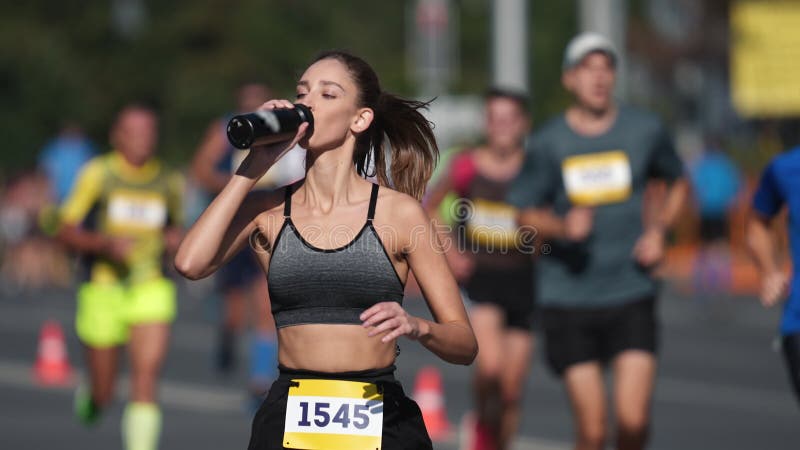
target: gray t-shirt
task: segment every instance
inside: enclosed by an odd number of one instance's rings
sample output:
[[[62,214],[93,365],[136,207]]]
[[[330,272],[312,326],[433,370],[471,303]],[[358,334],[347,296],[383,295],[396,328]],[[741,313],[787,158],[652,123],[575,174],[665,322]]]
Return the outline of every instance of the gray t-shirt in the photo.
[[[529,141],[523,169],[513,183],[507,197],[509,203],[520,208],[551,207],[557,215],[564,216],[571,207],[578,205],[593,206],[595,212],[592,232],[586,241],[577,243],[558,240],[550,240],[551,252],[539,258],[539,301],[546,306],[588,308],[612,306],[634,301],[656,293],[656,283],[647,270],[639,265],[632,256],[634,245],[642,233],[642,199],[648,179],[657,178],[673,181],[683,175],[683,167],[666,129],[654,115],[628,107],[620,107],[616,121],[605,134],[589,137],[579,135],[568,126],[564,114],[552,119],[538,130]]]

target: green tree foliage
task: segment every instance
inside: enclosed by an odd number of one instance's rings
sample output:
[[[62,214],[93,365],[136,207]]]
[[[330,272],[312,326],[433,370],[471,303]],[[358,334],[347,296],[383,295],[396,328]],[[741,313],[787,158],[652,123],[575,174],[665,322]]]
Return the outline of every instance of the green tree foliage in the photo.
[[[242,80],[265,80],[281,95],[290,96],[299,70],[321,49],[344,48],[366,56],[383,75],[383,83],[397,90],[409,92],[404,76],[403,27],[404,6],[403,2],[280,0],[147,1],[145,23],[138,35],[127,39],[114,29],[111,20],[111,2],[59,1],[36,0],[3,5],[0,17],[0,127],[6,149],[0,157],[6,170],[32,165],[38,150],[66,118],[79,121],[104,148],[108,127],[115,111],[129,100],[155,104],[162,113],[162,155],[175,162],[185,160],[199,140],[209,120],[231,109],[233,87]]]
[[[530,78],[529,83],[532,93],[532,109],[534,122],[539,123],[564,108],[568,101],[568,96],[560,87],[561,65],[564,46],[576,31],[576,1],[555,1],[533,0],[528,3],[528,55],[530,66]],[[491,1],[479,0],[464,0],[459,3],[459,22],[460,74],[453,88],[455,93],[472,94],[484,92],[491,81]]]
[[[331,48],[347,49],[365,57],[378,70],[385,88],[407,95],[416,94],[412,82],[407,79],[405,22],[409,1],[336,0],[241,0],[167,1],[143,0],[147,16],[138,34],[127,37],[112,25],[112,1],[30,0],[26,2],[4,2],[0,9],[0,129],[5,149],[0,155],[4,173],[32,165],[38,151],[66,119],[80,122],[101,148],[107,147],[107,130],[114,113],[125,103],[136,100],[156,104],[162,115],[162,156],[175,163],[186,161],[201,137],[209,121],[231,109],[233,86],[244,80],[265,80],[280,94],[291,98],[298,71],[319,51]],[[554,88],[560,74],[560,53],[574,28],[574,2],[533,2],[530,9],[532,28],[530,49],[533,63],[534,112],[538,118],[553,113],[564,104],[563,92]],[[473,94],[484,91],[489,81],[490,1],[464,0],[456,3],[459,14],[460,73],[451,89],[454,93]]]

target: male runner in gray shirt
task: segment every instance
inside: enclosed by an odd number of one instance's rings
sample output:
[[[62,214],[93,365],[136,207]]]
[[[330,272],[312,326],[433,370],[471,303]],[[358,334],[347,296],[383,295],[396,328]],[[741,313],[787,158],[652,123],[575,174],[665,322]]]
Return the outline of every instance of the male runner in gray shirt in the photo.
[[[574,412],[577,434],[576,449],[603,449],[606,437],[606,396],[603,379],[603,366],[610,363],[615,379],[613,395],[617,428],[616,449],[641,449],[646,444],[651,396],[656,369],[657,323],[655,316],[656,283],[650,271],[663,258],[665,232],[673,223],[687,192],[682,166],[666,129],[656,117],[646,112],[616,104],[613,98],[617,55],[611,43],[601,35],[586,33],[573,38],[565,51],[562,81],[575,100],[565,113],[544,124],[531,138],[524,167],[511,188],[507,200],[521,210],[518,219],[522,226],[532,226],[551,249],[539,259],[539,295],[548,364],[564,381]],[[657,177],[671,184],[654,223],[643,224],[643,195],[648,181]]]

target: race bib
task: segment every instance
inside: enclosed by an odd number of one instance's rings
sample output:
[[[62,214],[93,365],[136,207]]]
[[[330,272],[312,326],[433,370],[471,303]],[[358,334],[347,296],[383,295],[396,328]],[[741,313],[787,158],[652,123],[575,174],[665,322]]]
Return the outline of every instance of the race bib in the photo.
[[[495,250],[507,250],[514,246],[518,239],[516,219],[516,209],[507,204],[480,199],[476,199],[471,204],[472,210],[467,212],[470,216],[467,221],[467,231],[470,241]]]
[[[283,445],[288,448],[315,450],[380,450],[381,446],[383,419],[383,395],[378,393],[377,385],[369,383],[334,380],[301,379],[292,381],[298,385],[290,385],[286,412]]]
[[[122,230],[148,230],[159,229],[165,225],[167,218],[167,207],[165,199],[160,195],[151,193],[119,190],[113,192],[109,197],[107,212],[107,223],[111,229]]]
[[[618,150],[605,152],[573,156],[565,159],[562,164],[562,172],[566,191],[571,202],[579,206],[596,206],[624,201],[630,196],[632,188],[632,174],[629,160],[625,152]]]

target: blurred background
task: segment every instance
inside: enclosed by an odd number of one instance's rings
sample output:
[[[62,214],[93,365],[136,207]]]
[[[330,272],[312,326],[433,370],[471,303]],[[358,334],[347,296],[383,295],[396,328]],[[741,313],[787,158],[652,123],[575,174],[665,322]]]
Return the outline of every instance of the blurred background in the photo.
[[[525,91],[531,95],[534,128],[570,102],[560,83],[562,51],[571,37],[580,30],[601,31],[613,40],[622,54],[618,98],[655,111],[667,122],[694,183],[693,201],[686,206],[661,272],[665,282],[661,303],[664,341],[655,407],[652,449],[790,449],[800,442],[798,415],[774,342],[779,310],[763,310],[756,299],[758,275],[743,246],[744,220],[756,179],[768,160],[782,150],[781,132],[796,129],[800,110],[800,0],[438,0],[368,1],[252,0],[158,1],[138,0],[57,1],[1,2],[0,8],[0,190],[0,428],[0,448],[119,448],[117,418],[107,418],[94,431],[81,428],[71,417],[71,386],[41,386],[32,375],[43,324],[51,320],[63,327],[73,382],[81,376],[81,352],[73,330],[75,259],[49,238],[51,210],[69,190],[70,176],[88,156],[108,151],[108,129],[118,108],[134,99],[155,105],[160,113],[160,157],[184,172],[210,121],[234,109],[234,89],[244,81],[266,81],[279,97],[293,98],[296,77],[319,50],[345,48],[371,62],[386,90],[421,99],[436,98],[429,112],[443,149],[456,149],[481,139],[483,92],[493,84]],[[209,361],[220,303],[205,281],[181,284],[181,302],[162,387],[165,421],[162,448],[245,448],[251,419],[242,399],[245,374],[220,379]],[[557,381],[543,368],[538,354],[527,386],[519,449],[559,449],[570,447],[572,427],[567,401]],[[470,369],[444,366],[413,344],[406,344],[399,361],[399,377],[412,393],[417,369],[425,364],[440,367],[444,382],[443,396],[450,432],[436,448],[457,448],[459,420],[469,407]],[[187,217],[196,217],[205,205],[189,177],[186,198]],[[724,221],[724,233],[705,235],[703,222]],[[417,292],[410,290],[408,303],[417,313],[427,314]]]

